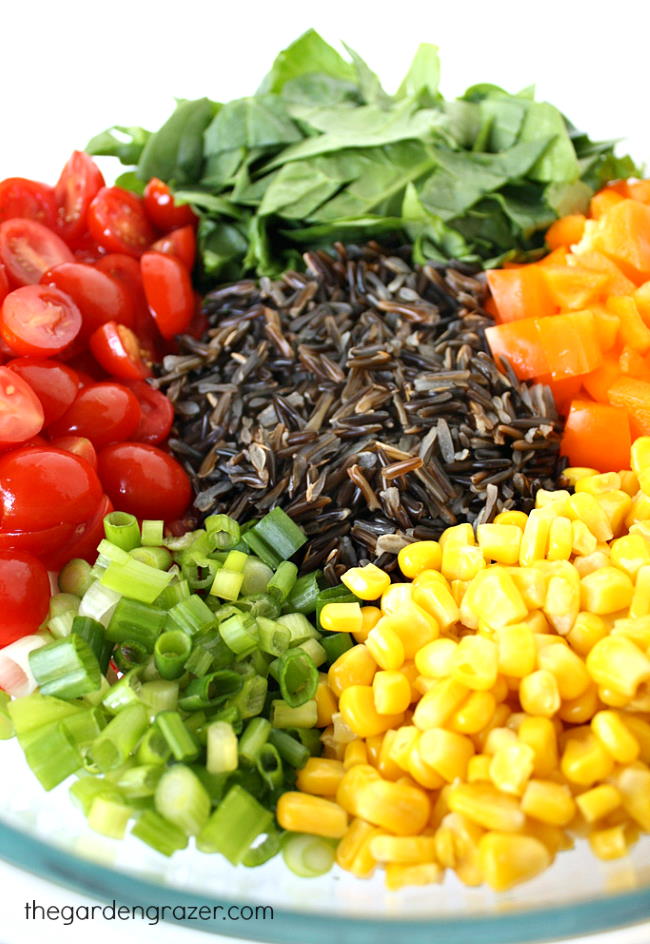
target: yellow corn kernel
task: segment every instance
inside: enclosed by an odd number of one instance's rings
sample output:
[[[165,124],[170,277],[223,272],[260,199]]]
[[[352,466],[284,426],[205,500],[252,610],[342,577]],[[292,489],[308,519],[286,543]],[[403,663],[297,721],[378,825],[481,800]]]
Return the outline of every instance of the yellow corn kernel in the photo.
[[[533,779],[527,784],[521,800],[521,808],[526,815],[545,823],[557,826],[566,826],[574,818],[576,811],[576,805],[571,792],[567,786],[548,780]]]
[[[519,559],[519,553],[522,535],[522,529],[515,524],[480,524],[477,529],[477,538],[479,547],[486,561],[493,561],[506,565],[515,565]]]
[[[516,832],[524,828],[525,816],[517,799],[501,792],[491,784],[484,783],[454,784],[450,789],[447,802],[451,811],[459,813],[486,829],[491,829],[507,832]]]
[[[476,543],[473,529],[471,524],[467,523],[453,526],[444,530],[439,540],[439,544],[443,552],[446,545],[459,547],[468,546],[472,546]]]
[[[560,709],[561,701],[556,678],[549,670],[539,669],[522,679],[520,690],[520,700],[523,710],[531,715],[550,718]]]
[[[574,848],[574,841],[562,828],[530,818],[526,825],[526,834],[542,842],[546,847],[553,861],[558,852],[568,850]]]
[[[645,617],[629,618],[621,618],[615,620],[611,632],[611,636],[623,636],[629,639],[637,645],[642,650],[647,651],[650,647],[650,615]]]
[[[380,608],[384,614],[395,613],[399,613],[412,599],[412,583],[403,582],[401,583],[392,583],[382,596],[380,603]]]
[[[491,692],[494,696],[496,702],[500,703],[504,701],[508,698],[510,692],[510,688],[505,676],[499,675],[494,685],[491,689]]]
[[[638,758],[640,751],[639,743],[625,724],[620,714],[612,710],[604,710],[598,712],[591,721],[591,728],[596,736],[614,760],[621,764],[630,764]]]
[[[360,604],[356,603],[330,603],[325,605],[322,609],[320,615],[320,622],[323,629],[329,631],[336,631],[352,633],[359,632],[362,626],[362,619]]]
[[[544,508],[552,510],[554,514],[559,515],[563,514],[562,508],[564,508],[571,495],[570,491],[563,489],[549,490],[539,489],[535,497],[535,505],[536,509],[540,509]]]
[[[606,566],[583,577],[581,583],[582,608],[590,612],[602,615],[612,613],[629,607],[634,593],[634,586],[629,576],[617,568],[610,566]]]
[[[391,761],[404,771],[408,771],[409,758],[413,749],[418,742],[420,735],[419,729],[413,725],[406,725],[397,729],[393,734],[388,750],[388,755]]]
[[[381,734],[401,723],[403,719],[403,713],[385,714],[380,715],[376,710],[374,702],[374,692],[372,686],[352,685],[343,691],[339,700],[339,710],[343,720],[358,737],[367,738]]]
[[[499,750],[517,743],[517,735],[511,728],[504,726],[491,729],[487,736],[483,748],[484,753],[492,756]]]
[[[572,552],[573,540],[572,522],[568,517],[560,516],[551,521],[548,538],[547,559],[553,561],[569,560]]]
[[[650,615],[650,565],[645,565],[638,570],[636,577],[636,581],[633,595],[629,610],[629,616],[632,618],[639,618],[645,616]]]
[[[535,610],[543,606],[546,598],[548,580],[548,576],[539,569],[532,567],[507,567],[506,572],[510,575],[526,606],[530,610]]]
[[[567,571],[562,574],[552,575],[549,580],[544,606],[544,611],[552,626],[559,634],[566,635],[571,629],[580,610],[581,596],[581,589],[579,576],[571,565],[567,565]]]
[[[426,886],[433,883],[441,883],[444,874],[442,868],[437,864],[432,862],[413,864],[403,864],[395,862],[385,864],[385,883],[388,891],[395,891],[408,886]]]
[[[576,492],[586,491],[593,495],[597,495],[604,492],[621,489],[621,477],[619,473],[613,472],[607,472],[583,478],[576,483],[575,488]]]
[[[615,540],[611,544],[611,563],[628,574],[634,580],[638,571],[642,566],[650,564],[650,547],[647,541],[640,534],[628,534]]]
[[[571,734],[568,738],[562,755],[560,767],[563,774],[567,780],[579,786],[589,787],[598,781],[607,778],[614,768],[612,758],[600,742],[588,728],[581,733],[581,728],[571,729]]]
[[[458,606],[461,604],[470,581],[455,579],[450,581],[450,587],[452,595]]]
[[[607,816],[621,806],[621,796],[618,790],[612,784],[602,784],[576,796],[576,804],[581,814],[588,823],[592,823]]]
[[[435,841],[434,836],[394,836],[381,834],[372,838],[370,845],[370,852],[378,862],[409,864],[432,863],[436,860]]]
[[[281,795],[277,803],[276,814],[279,825],[284,829],[294,832],[307,833],[324,837],[338,839],[344,835],[348,826],[348,817],[346,811],[336,803],[318,796],[314,796],[296,791],[290,791]]]
[[[452,678],[436,681],[432,688],[424,694],[417,704],[413,716],[413,723],[421,730],[443,726],[448,719],[460,706],[465,700],[470,691],[466,686]]]
[[[336,851],[336,861],[339,866],[360,878],[369,877],[377,864],[370,852],[370,843],[372,839],[381,834],[380,830],[361,819],[355,818],[338,844]]]
[[[639,522],[646,522],[650,517],[650,497],[640,490],[632,496],[632,504],[626,518],[626,525],[631,531]]]
[[[569,724],[580,725],[591,720],[601,706],[597,686],[590,680],[589,686],[581,695],[574,699],[564,700],[558,712],[558,718],[563,721]]]
[[[388,617],[384,616],[369,633],[366,642],[367,649],[378,666],[385,670],[392,670],[399,669],[405,661],[405,650],[401,639],[393,627],[393,623],[388,621]]]
[[[552,721],[544,717],[525,717],[519,726],[517,736],[521,742],[528,745],[533,749],[535,757],[533,771],[537,777],[547,777],[557,769],[558,763],[557,734]]]
[[[346,571],[341,578],[342,583],[358,598],[365,601],[371,601],[379,599],[387,590],[391,582],[389,575],[374,564],[370,563],[362,567],[353,567]]]
[[[401,571],[406,578],[413,579],[424,570],[440,570],[442,555],[440,544],[436,541],[417,541],[406,546],[398,552],[398,564]]]
[[[619,825],[596,831],[589,834],[588,838],[591,849],[594,854],[602,860],[611,860],[623,857],[627,854],[628,850],[625,827],[623,825]]]
[[[462,622],[471,629],[477,629],[480,618],[493,628],[513,622],[519,622],[527,616],[528,609],[513,579],[505,569],[497,565],[481,572],[470,584],[461,605],[460,612]]]
[[[490,777],[489,772],[492,758],[486,754],[475,754],[469,761],[467,771],[467,783],[482,782],[490,782]]]
[[[626,712],[622,717],[625,725],[631,732],[639,745],[640,749],[639,758],[643,763],[650,764],[650,722],[636,715]]]
[[[459,608],[452,594],[447,581],[435,571],[427,570],[420,573],[413,582],[412,600],[435,618],[442,630],[449,630],[459,619]]]
[[[620,534],[624,530],[625,520],[632,506],[632,498],[625,492],[620,489],[602,493],[596,496],[596,500],[605,513],[607,517],[613,533],[615,537]]]
[[[437,790],[444,786],[445,780],[423,759],[419,746],[419,738],[411,750],[408,759],[406,770],[409,775],[416,784],[428,790]]]
[[[360,644],[344,652],[330,667],[327,678],[330,688],[338,698],[346,688],[352,685],[370,685],[377,670],[377,664],[372,657],[366,645]]]
[[[475,577],[477,573],[485,568],[486,564],[482,551],[479,547],[471,546],[459,546],[449,542],[443,546],[441,570],[442,574],[450,581],[469,581]]]
[[[365,606],[361,608],[362,622],[361,629],[353,634],[357,643],[364,643],[370,631],[382,617],[382,612],[378,607],[372,606]]]
[[[535,670],[537,659],[537,653],[532,631],[526,624],[520,623],[497,628],[496,633],[498,671],[506,675],[516,678],[522,678]]]
[[[316,727],[327,727],[332,721],[332,717],[337,710],[337,700],[328,683],[327,676],[321,673],[314,698],[317,706],[317,718]]]
[[[546,617],[541,610],[537,610],[531,613],[521,622],[528,627],[535,635],[544,634],[550,634],[552,630]]]
[[[394,761],[391,757],[390,753],[397,734],[397,730],[388,730],[383,736],[376,767],[382,778],[390,780],[396,780],[402,776],[403,772]]]
[[[413,659],[417,652],[423,647],[434,640],[439,636],[439,627],[437,621],[426,611],[415,603],[410,601],[399,613],[386,614],[377,626],[388,627],[394,631],[399,638],[403,646],[406,659]]]
[[[552,859],[547,847],[538,839],[529,836],[498,832],[489,832],[479,840],[479,858],[481,870],[486,883],[495,891],[504,891],[539,874],[550,866]]]
[[[373,693],[375,708],[380,715],[398,714],[404,712],[409,706],[411,699],[411,687],[407,678],[399,671],[378,671],[373,680]]]
[[[345,747],[342,765],[345,771],[356,765],[369,763],[368,754],[365,742],[360,739],[356,739],[348,743]]]
[[[336,803],[352,816],[358,816],[357,803],[357,796],[362,786],[381,779],[380,775],[376,769],[370,765],[355,765],[345,772],[339,784],[336,795]]]
[[[343,764],[337,760],[320,757],[310,757],[305,764],[298,772],[296,782],[297,788],[305,793],[328,797],[335,797],[338,787],[345,772]]]
[[[560,698],[565,699],[576,699],[589,687],[591,679],[584,662],[569,646],[557,642],[543,647],[538,653],[538,662],[540,669],[549,671],[555,678]]]
[[[409,683],[411,692],[410,697],[410,702],[416,702],[419,698],[421,694],[415,686],[416,681],[419,677],[419,673],[414,661],[408,660],[403,664],[400,670]]]
[[[650,469],[650,436],[640,436],[632,443],[630,455],[630,461],[632,470],[639,476]]]
[[[542,560],[546,557],[551,518],[545,510],[536,508],[530,512],[526,526],[523,533],[520,548],[519,562],[522,567],[528,566],[537,560]]]
[[[490,766],[490,779],[496,788],[505,793],[521,796],[533,772],[535,755],[533,749],[527,745],[520,742],[515,743],[501,747],[493,754]]]
[[[478,751],[484,751],[486,743],[492,730],[505,726],[511,714],[511,709],[506,703],[498,704],[492,717],[481,731],[477,732],[472,738]]]
[[[367,750],[368,763],[377,768],[380,753],[384,735],[383,733],[381,734],[367,737],[365,740],[366,752]]]
[[[568,513],[572,520],[581,520],[598,541],[608,542],[613,536],[613,531],[608,517],[605,511],[594,496],[584,492],[580,492],[571,496],[568,502]]]
[[[419,750],[423,761],[448,782],[465,777],[469,760],[474,753],[474,745],[470,739],[459,734],[440,728],[433,728],[424,732],[419,741]]]
[[[492,688],[496,681],[498,672],[497,661],[497,648],[495,643],[478,635],[474,636],[468,635],[461,639],[455,651],[452,666],[452,678],[470,690],[486,691]]]
[[[458,644],[450,638],[438,638],[422,647],[415,655],[415,665],[420,674],[432,679],[439,679],[451,675],[455,652]]]
[[[578,481],[591,476],[595,476],[599,474],[598,470],[586,467],[569,467],[562,472],[562,479],[568,484],[575,487]]]
[[[623,636],[608,636],[597,643],[588,654],[586,662],[587,670],[596,683],[602,688],[611,689],[615,692],[632,699],[641,683],[650,679],[650,661],[643,651],[630,640]]]
[[[634,498],[639,490],[639,483],[637,475],[631,470],[623,470],[619,472],[620,488],[633,498]]]
[[[605,705],[616,708],[627,707],[630,703],[630,698],[627,696],[608,688],[602,686],[598,688],[598,695],[601,702]]]
[[[435,834],[436,852],[438,860],[442,865],[455,871],[458,878],[466,885],[475,886],[482,884],[483,879],[478,860],[478,843],[484,831],[480,826],[467,818],[457,813],[447,813],[441,820]]]
[[[598,546],[598,542],[585,523],[579,520],[574,520],[572,523],[572,553],[583,557],[587,557],[595,553]]]
[[[504,525],[513,525],[517,527],[523,532],[529,517],[524,512],[513,510],[509,510],[502,512],[495,516],[494,521],[495,524]]]
[[[580,612],[576,618],[573,626],[566,638],[572,648],[578,655],[586,657],[596,643],[607,636],[610,628],[602,617],[592,613]]]
[[[356,802],[359,816],[371,823],[399,836],[411,836],[420,833],[427,823],[431,811],[429,799],[422,789],[404,782],[395,782],[378,780],[365,783],[359,787]]]
[[[496,708],[497,703],[494,694],[489,691],[473,691],[464,702],[448,719],[447,725],[450,730],[460,734],[475,734],[482,730],[492,717]]]
[[[611,782],[616,786],[621,795],[623,807],[628,815],[639,825],[644,832],[650,832],[650,770],[637,762],[637,764],[619,768]]]

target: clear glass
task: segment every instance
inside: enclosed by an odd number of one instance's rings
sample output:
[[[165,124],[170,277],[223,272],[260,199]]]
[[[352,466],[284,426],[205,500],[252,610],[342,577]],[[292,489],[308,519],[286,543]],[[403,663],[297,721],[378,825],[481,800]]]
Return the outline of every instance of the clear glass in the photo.
[[[645,837],[626,859],[604,864],[593,857],[584,841],[575,850],[560,854],[552,868],[537,879],[497,896],[484,888],[468,889],[451,877],[441,885],[387,892],[380,875],[364,882],[336,869],[321,879],[310,880],[295,878],[278,859],[258,869],[233,868],[219,856],[203,855],[191,849],[167,859],[130,837],[120,842],[99,837],[86,827],[83,815],[71,804],[65,784],[46,795],[27,767],[17,743],[0,741],[0,857],[47,879],[105,901],[126,905],[208,907],[213,918],[199,922],[202,930],[254,940],[320,944],[402,944],[488,944],[548,940],[614,928],[650,919],[650,837]],[[228,920],[229,906],[273,906],[274,920]],[[196,929],[198,923],[188,918],[188,924]]]

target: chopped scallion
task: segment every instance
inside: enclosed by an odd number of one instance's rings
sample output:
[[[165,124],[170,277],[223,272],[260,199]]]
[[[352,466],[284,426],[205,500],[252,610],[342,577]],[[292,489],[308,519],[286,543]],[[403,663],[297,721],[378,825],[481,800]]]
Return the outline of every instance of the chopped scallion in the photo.
[[[137,520],[134,515],[119,511],[114,511],[105,516],[104,521],[104,529],[107,540],[125,551],[128,551],[139,546],[141,542],[141,538],[140,531]]]
[[[72,635],[34,650],[29,654],[29,665],[43,695],[52,695],[66,699],[72,699],[97,690],[100,686],[101,674],[98,661],[93,651],[80,635]]]
[[[164,541],[164,520],[143,520],[141,526],[141,542],[142,546],[148,546],[157,547],[163,545]]]

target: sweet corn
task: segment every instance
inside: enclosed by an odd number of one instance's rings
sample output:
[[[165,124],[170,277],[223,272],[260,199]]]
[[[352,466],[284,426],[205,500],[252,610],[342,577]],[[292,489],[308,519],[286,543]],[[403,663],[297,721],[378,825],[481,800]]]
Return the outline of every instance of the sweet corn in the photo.
[[[640,750],[639,759],[646,764],[650,764],[650,722],[638,716],[627,712],[622,716],[625,725],[631,732],[639,745]]]
[[[418,728],[413,725],[407,725],[401,727],[395,731],[388,748],[388,754],[390,759],[403,771],[408,771],[409,758],[413,749],[417,744],[420,736],[420,732]]]
[[[517,832],[524,827],[525,817],[516,798],[502,793],[491,784],[481,783],[453,785],[449,791],[448,802],[450,810],[461,814],[484,828],[508,832]]]
[[[530,512],[522,537],[520,548],[519,562],[522,567],[528,566],[537,560],[542,560],[546,557],[551,519],[544,509],[537,508]]]
[[[440,545],[437,541],[417,541],[402,548],[398,554],[398,565],[404,576],[410,579],[417,577],[423,570],[440,570],[442,559],[442,551]]]
[[[394,836],[381,834],[370,840],[370,852],[378,862],[408,864],[432,863],[436,861],[435,840],[434,836]]]
[[[495,516],[494,521],[495,524],[512,525],[517,526],[522,532],[526,525],[528,516],[523,512],[515,510],[501,512]]]
[[[650,564],[650,545],[640,534],[629,534],[616,539],[612,542],[610,559],[612,564],[625,572],[634,580],[639,569],[644,566]]]
[[[298,772],[296,780],[296,787],[304,793],[327,797],[335,797],[341,780],[345,772],[344,764],[337,760],[320,757],[310,757],[305,764]],[[351,742],[357,744],[362,742]]]
[[[452,663],[451,677],[470,690],[486,691],[492,688],[496,681],[498,672],[498,652],[495,643],[478,635],[474,636],[468,635],[461,639],[455,651]]]
[[[592,533],[584,522],[580,520],[572,520],[572,553],[583,556],[588,556],[593,554],[597,551],[598,542],[596,537]]]
[[[483,746],[483,752],[491,756],[501,749],[508,747],[517,743],[517,736],[515,731],[508,727],[495,727],[488,733]]]
[[[537,652],[532,631],[525,623],[516,624],[500,627],[496,630],[497,656],[498,671],[509,676],[520,679],[532,673],[535,669],[537,662]]]
[[[581,520],[598,541],[606,542],[612,538],[614,533],[607,515],[600,503],[594,496],[584,492],[580,492],[571,496],[568,502],[568,513],[572,520]]]
[[[539,669],[522,679],[520,690],[520,701],[523,709],[529,714],[534,716],[551,717],[560,709],[561,701],[557,681],[554,675],[546,669]]]
[[[646,436],[640,436],[632,444],[630,453],[631,469],[638,477],[650,469],[650,437]]]
[[[592,832],[588,837],[589,842],[593,853],[599,858],[603,860],[610,860],[624,857],[628,851],[628,845],[626,837],[625,827],[621,825],[617,825],[612,827]]]
[[[650,661],[643,651],[625,636],[609,636],[597,642],[588,655],[586,662],[587,670],[595,682],[603,688],[610,688],[629,699],[633,698],[639,686],[650,678]]]
[[[650,770],[645,766],[638,763],[634,766],[620,767],[612,778],[612,782],[619,791],[622,799],[622,805],[627,814],[635,820],[644,832],[650,832]]]
[[[604,511],[608,519],[614,536],[620,535],[624,529],[626,518],[632,506],[632,498],[625,492],[619,489],[597,495],[596,499],[598,503]]]
[[[570,485],[575,487],[579,481],[585,478],[600,474],[597,469],[586,467],[567,467],[562,474],[562,479]]]
[[[575,492],[579,492],[586,491],[593,495],[597,495],[609,491],[621,489],[621,474],[614,472],[609,472],[583,477],[575,485]]]
[[[384,670],[395,670],[400,668],[405,660],[405,650],[401,639],[393,627],[393,623],[389,621],[389,617],[384,616],[369,633],[365,644],[374,661]]]
[[[360,644],[344,652],[331,666],[327,675],[329,687],[336,696],[340,697],[344,690],[353,685],[370,685],[377,670],[377,665],[366,645]]]
[[[495,713],[497,702],[495,696],[491,691],[472,691],[462,705],[449,717],[447,724],[450,730],[460,734],[475,734],[482,730]]]
[[[537,653],[538,662],[540,670],[547,670],[555,677],[559,694],[562,699],[576,699],[589,687],[591,680],[584,662],[568,645],[559,642],[545,646]]]
[[[356,567],[348,569],[341,578],[343,584],[359,599],[366,601],[378,600],[386,591],[390,585],[390,576],[374,564],[370,563],[362,567]]]
[[[548,580],[548,576],[539,569],[533,566],[529,567],[508,567],[506,571],[512,579],[526,606],[530,610],[535,610],[543,606],[546,598]]]
[[[594,683],[590,681],[588,688],[579,696],[574,699],[564,700],[558,712],[558,718],[569,724],[575,725],[579,725],[591,720],[601,706],[598,690]]]
[[[615,620],[611,632],[611,636],[623,636],[629,639],[637,645],[641,650],[646,651],[650,648],[650,616],[631,618],[623,618]]]
[[[591,728],[598,739],[615,761],[621,764],[630,764],[638,758],[640,751],[639,743],[626,725],[618,712],[611,710],[603,710],[595,714],[591,722]]]
[[[362,622],[361,629],[353,634],[357,643],[364,643],[370,631],[382,617],[382,612],[378,607],[372,606],[365,606],[361,608]]]
[[[360,604],[356,603],[330,603],[325,605],[322,609],[320,615],[320,622],[323,629],[329,631],[337,631],[350,633],[359,632],[362,627],[362,619]]]
[[[385,714],[379,714],[375,708],[373,687],[369,686],[353,685],[343,691],[339,700],[339,710],[344,721],[358,737],[366,738],[381,734],[401,723],[403,719],[403,713]]]
[[[574,568],[567,564],[568,572],[550,575],[544,606],[544,611],[552,627],[561,635],[566,635],[572,628],[580,610],[581,596],[580,580]]]
[[[442,819],[435,834],[436,854],[441,865],[453,869],[460,880],[468,886],[476,886],[482,884],[483,876],[479,866],[478,845],[479,841],[484,834],[484,830],[479,826],[460,814],[454,813],[447,813]]]
[[[380,603],[381,609],[384,614],[395,613],[400,613],[405,605],[411,602],[412,598],[412,589],[413,585],[410,583],[392,583],[382,596]],[[437,576],[441,579],[443,579],[439,573]]]
[[[437,571],[425,570],[416,577],[413,583],[412,600],[435,618],[441,629],[448,630],[459,621],[459,607],[452,594],[447,581]]]
[[[490,782],[490,767],[492,759],[488,754],[476,754],[469,759],[467,771],[467,783],[480,782]]]
[[[450,783],[458,778],[463,779],[466,775],[469,759],[474,753],[474,744],[469,738],[442,728],[432,728],[423,733],[419,741],[419,751],[424,762],[440,775],[446,781]]]
[[[628,513],[625,524],[631,532],[636,531],[638,523],[646,522],[650,517],[650,497],[642,491],[638,490],[632,496],[632,504]]]
[[[604,818],[619,808],[621,804],[621,796],[616,787],[610,784],[601,784],[577,796],[575,801],[580,812],[588,824]]]
[[[568,781],[581,787],[590,787],[599,780],[603,780],[611,774],[614,764],[610,755],[598,739],[588,728],[580,734],[581,728],[572,729],[571,735],[567,740],[561,759],[561,771]]]
[[[619,488],[622,488],[632,499],[639,490],[639,479],[637,478],[637,474],[630,469],[625,469],[618,473],[621,481]]]
[[[514,524],[492,524],[480,524],[477,529],[477,538],[479,547],[486,561],[494,561],[501,564],[510,565],[516,564],[519,559],[519,553],[522,536],[521,528]]]
[[[407,678],[399,671],[378,671],[373,680],[373,693],[375,708],[380,715],[400,714],[408,708],[411,700],[411,687]]]
[[[629,576],[617,568],[610,566],[606,566],[583,577],[581,583],[582,608],[590,612],[603,615],[622,610],[630,605],[634,592],[634,586]]]
[[[431,811],[430,802],[424,790],[403,782],[394,782],[379,779],[366,783],[359,787],[356,799],[358,815],[372,824],[400,836],[410,836],[419,834],[427,823]]]
[[[493,628],[515,622],[519,622],[528,615],[528,609],[513,579],[503,567],[495,566],[480,573],[474,580],[467,591],[461,605],[460,614],[463,623],[471,629],[477,629],[480,618]]]
[[[355,818],[338,844],[336,851],[336,862],[342,868],[360,878],[370,877],[375,868],[377,863],[370,851],[370,843],[377,836],[382,834],[380,830],[361,819]]]
[[[529,880],[543,871],[552,863],[551,855],[545,845],[538,839],[528,836],[497,832],[489,832],[479,840],[479,858],[481,871],[487,884],[495,891],[504,891],[523,881]]]
[[[501,747],[493,754],[489,772],[491,781],[500,791],[517,796],[521,796],[533,772],[535,756],[533,749],[529,746],[520,742],[515,743]]]
[[[399,638],[404,649],[405,659],[412,659],[421,648],[436,639],[439,635],[439,627],[436,619],[414,602],[408,602],[400,612],[384,615],[375,628],[390,628]]]
[[[486,566],[484,557],[480,548],[473,546],[459,546],[449,542],[443,546],[442,555],[441,571],[448,581],[462,580],[468,581],[474,578],[478,572]]]
[[[336,795],[336,803],[351,816],[358,816],[357,800],[360,789],[368,783],[381,780],[381,776],[375,768],[369,765],[355,765],[345,772],[339,784]]]
[[[563,516],[559,516],[551,521],[548,538],[547,559],[551,561],[568,561],[572,553],[573,541],[573,536],[572,523],[570,519]]]
[[[521,800],[521,809],[525,814],[550,825],[567,826],[576,814],[576,804],[569,788],[553,781],[532,779],[527,784]]]
[[[566,638],[573,650],[579,655],[585,657],[597,643],[609,634],[609,627],[603,618],[593,613],[581,612],[576,618],[573,626]]]
[[[451,715],[456,711],[465,700],[470,690],[456,679],[450,678],[435,682],[433,687],[423,695],[417,704],[413,716],[413,722],[421,731],[443,726]]]
[[[454,656],[458,643],[450,638],[438,638],[422,647],[415,655],[415,665],[420,674],[433,679],[439,679],[451,674]]]
[[[422,886],[441,882],[444,874],[442,868],[434,862],[414,864],[404,864],[392,862],[386,864],[386,887],[392,892],[406,886]]]
[[[365,744],[368,761],[373,767],[377,768],[382,744],[383,743],[384,733],[378,735],[370,736],[365,739]]]
[[[356,765],[369,763],[368,753],[365,742],[359,738],[346,744],[343,759],[342,766],[345,771]]]
[[[290,791],[281,795],[277,803],[276,812],[278,822],[281,827],[292,832],[306,833],[336,839],[343,837],[347,829],[348,823],[347,813],[338,804],[324,798],[294,791]]]
[[[507,722],[511,714],[511,708],[506,704],[498,704],[492,717],[487,723],[482,730],[473,736],[473,740],[477,750],[481,751],[485,751],[485,746],[492,730],[503,727]]]
[[[404,730],[404,727],[396,730],[388,730],[383,736],[376,767],[381,776],[385,779],[392,780],[397,780],[402,776],[403,772],[391,757],[391,751],[399,731]]]
[[[421,736],[412,748],[408,758],[407,771],[416,784],[429,790],[436,790],[442,787],[445,783],[445,779],[424,760],[420,748]]]
[[[331,724],[333,715],[337,712],[337,700],[328,682],[328,677],[321,673],[319,679],[315,695],[315,699],[317,708],[317,718],[316,727],[326,727]]]
[[[648,616],[650,613],[650,565],[646,564],[637,571],[636,580],[634,591],[630,605],[630,618],[637,619],[641,616]]]
[[[474,546],[476,542],[472,525],[468,523],[463,523],[448,528],[444,530],[439,540],[440,546],[444,554],[445,546],[454,547]]]

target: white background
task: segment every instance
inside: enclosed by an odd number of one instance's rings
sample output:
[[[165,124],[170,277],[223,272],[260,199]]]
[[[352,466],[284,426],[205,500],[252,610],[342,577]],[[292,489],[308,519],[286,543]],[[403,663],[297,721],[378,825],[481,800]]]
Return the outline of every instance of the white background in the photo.
[[[53,182],[71,150],[83,147],[92,135],[115,123],[156,128],[172,110],[174,97],[227,99],[253,93],[277,51],[313,25],[332,43],[343,39],[365,58],[391,91],[397,86],[419,41],[438,43],[442,58],[442,91],[450,97],[477,81],[490,81],[515,91],[534,82],[540,98],[552,101],[593,137],[620,138],[637,160],[650,162],[649,66],[650,6],[647,1],[547,0],[508,2],[464,0],[321,0],[317,3],[291,0],[179,0],[157,3],[119,0],[47,3],[36,0],[3,0],[0,9],[0,83],[1,107],[0,176],[26,176]],[[34,879],[0,864],[0,944],[20,944],[45,936],[53,944],[82,940],[73,929],[27,927],[14,904],[35,896],[58,904],[75,901],[72,895],[37,885]],[[121,941],[183,944],[204,939],[177,929],[119,928]],[[115,936],[115,927],[83,928],[84,940],[103,941]],[[624,935],[626,944],[640,944],[650,939],[649,930]]]

